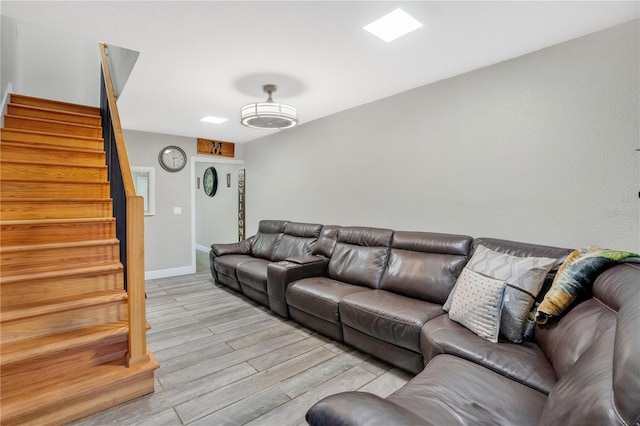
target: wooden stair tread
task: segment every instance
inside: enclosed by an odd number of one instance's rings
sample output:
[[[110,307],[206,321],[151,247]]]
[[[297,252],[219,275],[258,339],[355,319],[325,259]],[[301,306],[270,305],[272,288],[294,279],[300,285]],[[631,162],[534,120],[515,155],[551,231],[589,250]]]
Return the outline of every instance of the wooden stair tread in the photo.
[[[24,251],[55,249],[60,249],[82,247],[87,247],[107,245],[115,245],[119,244],[119,240],[115,238],[110,239],[94,240],[90,240],[74,242],[53,243],[41,244],[32,244],[0,247],[0,253],[4,253]]]
[[[50,278],[56,278],[69,277],[79,275],[92,275],[117,272],[123,270],[123,265],[116,261],[115,263],[105,264],[80,268],[75,268],[51,271],[40,272],[23,274],[0,278],[0,285],[26,281],[40,280]]]
[[[21,135],[25,137],[32,136],[47,137],[69,139],[80,140],[90,142],[95,142],[99,143],[104,144],[103,138],[99,137],[91,137],[78,135],[74,135],[55,133],[50,132],[27,129],[7,128],[1,128],[2,137],[0,139],[1,140],[7,139],[6,133],[10,134],[9,135],[8,139],[15,140],[11,137],[14,133]],[[100,148],[99,151],[103,151],[103,148]]]
[[[122,290],[112,290],[85,294],[79,294],[49,301],[46,303],[34,303],[15,305],[4,307],[0,315],[0,322],[3,323],[20,319],[28,318],[45,315],[51,313],[57,313],[65,311],[116,302],[126,301],[128,297],[127,293]]]
[[[52,146],[47,148],[48,151],[55,151],[71,153],[103,154],[105,151],[82,148],[75,148],[59,146]],[[12,146],[24,148],[31,148],[40,150],[42,149],[41,145],[35,144],[31,144],[23,142],[13,142],[15,141],[4,142],[0,141],[0,148],[7,146]]]
[[[55,109],[65,111],[76,112],[88,115],[95,115],[100,116],[100,109],[99,107],[83,105],[74,103],[60,101],[45,99],[13,93],[11,95],[10,102],[18,105],[35,106],[47,105],[47,108]]]
[[[29,160],[0,160],[1,164],[14,164],[35,165],[39,165],[48,167],[52,167],[50,162],[37,161]],[[75,164],[56,164],[56,167],[80,168],[97,169],[107,169],[107,165],[97,165]]]
[[[0,351],[1,355],[0,362],[4,366],[33,358],[41,357],[57,352],[65,350],[70,350],[89,345],[99,340],[119,341],[123,339],[127,340],[128,332],[128,324],[125,320],[113,323],[103,324],[95,326],[27,340],[16,341],[3,344]]]
[[[110,202],[113,200],[110,198],[80,198],[82,199],[74,198],[37,198],[32,197],[28,198],[0,198],[0,204],[7,202],[64,202],[74,203],[95,202]]]
[[[115,218],[111,217],[97,217],[95,218],[84,218],[70,219],[66,218],[62,219],[41,219],[19,220],[0,220],[0,226],[23,225],[53,224],[59,224],[76,223],[83,222],[81,223],[96,222],[115,222]]]
[[[9,102],[7,107],[16,107],[22,109],[35,111],[48,112],[52,112],[71,116],[84,117],[94,119],[98,119],[102,117],[98,114],[88,114],[79,112],[69,111],[57,108],[53,108],[38,106],[22,104],[13,102]]]
[[[159,365],[153,354],[149,351],[149,358],[147,362],[134,365],[128,368],[124,366],[124,361],[107,363],[90,369],[86,371],[80,371],[72,377],[66,377],[62,380],[55,378],[40,382],[25,383],[18,393],[3,392],[1,399],[2,403],[2,423],[24,423],[20,419],[35,411],[57,411],[57,407],[63,408],[68,404],[81,400],[90,400],[104,394],[115,393],[122,383],[157,369]],[[58,421],[54,423],[65,423]]]
[[[5,119],[19,119],[31,121],[38,122],[46,123],[54,125],[59,124],[67,125],[72,127],[93,129],[102,131],[102,126],[95,126],[75,123],[57,120],[53,120],[38,118],[17,115],[9,114],[5,114]]]

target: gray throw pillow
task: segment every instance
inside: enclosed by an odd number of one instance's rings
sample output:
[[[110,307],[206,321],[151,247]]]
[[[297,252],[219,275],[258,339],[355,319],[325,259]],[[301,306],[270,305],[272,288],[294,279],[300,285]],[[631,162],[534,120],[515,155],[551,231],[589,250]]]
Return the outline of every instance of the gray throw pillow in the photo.
[[[449,312],[449,317],[472,331],[479,336],[496,344],[498,339],[505,286],[506,282],[482,275],[465,267],[458,278],[456,291],[453,297]]]
[[[495,251],[479,245],[466,266],[470,270],[489,277],[505,281],[506,285],[500,325],[500,334],[509,340],[516,343],[522,342],[528,315],[531,309],[548,273],[556,263],[558,259],[541,257],[519,257]],[[452,298],[457,288],[457,282],[443,308],[449,311]]]

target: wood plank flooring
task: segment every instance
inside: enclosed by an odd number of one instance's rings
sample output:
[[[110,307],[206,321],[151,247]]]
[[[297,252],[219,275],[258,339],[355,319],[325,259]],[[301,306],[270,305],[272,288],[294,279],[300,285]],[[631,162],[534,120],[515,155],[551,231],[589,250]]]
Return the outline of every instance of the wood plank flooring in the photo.
[[[209,271],[207,253],[197,252],[197,274],[147,281],[147,318],[152,327],[148,334],[148,345],[162,366],[156,372],[155,393],[141,397],[76,422],[75,426],[100,425],[293,425],[305,425],[304,415],[310,406],[325,396],[344,391],[357,390],[370,392],[384,397],[404,385],[411,376],[405,372],[347,346],[333,341],[277,315],[230,290],[215,285]]]

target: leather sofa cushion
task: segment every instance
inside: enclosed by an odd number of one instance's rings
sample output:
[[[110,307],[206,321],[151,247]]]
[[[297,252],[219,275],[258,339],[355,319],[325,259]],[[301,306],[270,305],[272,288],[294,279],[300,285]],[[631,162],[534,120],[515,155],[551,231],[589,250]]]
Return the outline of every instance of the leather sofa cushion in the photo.
[[[319,237],[317,241],[312,247],[312,255],[319,255],[327,258],[331,258],[337,239],[338,232],[340,227],[336,225],[324,225],[320,233]]]
[[[251,254],[252,256],[269,260],[273,260],[275,251],[279,243],[282,236],[282,233],[272,234],[258,232],[253,238],[251,246]]]
[[[531,341],[519,344],[507,342],[492,343],[478,336],[471,331],[450,319],[448,315],[442,315],[427,322],[423,327],[421,333],[420,349],[426,363],[440,354],[450,354],[474,362],[546,394],[550,392],[557,380],[553,367],[539,346]]]
[[[388,264],[381,281],[380,288],[410,297],[435,303],[443,304],[454,285],[458,276],[467,262],[472,241],[471,237],[459,235],[421,232],[396,231],[393,235]]]
[[[336,244],[328,268],[328,274],[331,278],[351,284],[373,288],[377,288],[387,263],[389,251],[393,231],[386,229],[359,227],[343,227],[339,230]]]
[[[406,297],[382,290],[371,290],[345,296],[340,302],[340,316],[342,323],[352,328],[373,337],[416,352],[420,352],[420,334],[423,324],[430,319],[443,314],[442,306],[419,300]]]
[[[326,277],[315,277],[300,280],[293,283],[287,288],[286,295],[287,304],[299,310],[336,324],[340,321],[338,305],[341,299],[350,294],[369,290],[362,287],[343,283]]]
[[[289,257],[302,256],[311,254],[311,247],[317,240],[320,234],[322,228],[321,224],[302,223],[292,222],[288,222],[284,228],[284,232],[273,254],[272,260],[278,261],[287,259]]]
[[[439,355],[430,362],[425,369],[403,387],[389,396],[388,400],[437,425],[537,425],[546,401],[546,395],[477,364],[451,355]]]
[[[256,260],[255,258],[249,255],[241,254],[230,254],[214,258],[214,267],[218,273],[226,275],[235,279],[237,279],[236,271],[239,265],[244,263],[249,262]]]
[[[238,281],[242,284],[253,288],[263,293],[267,293],[267,267],[272,262],[262,259],[253,259],[252,261],[243,263],[238,266],[236,273],[237,273]]]
[[[279,242],[273,253],[271,260],[278,261],[284,260],[290,257],[304,256],[311,254],[311,245],[316,242],[317,238],[308,238],[284,234],[281,237]]]

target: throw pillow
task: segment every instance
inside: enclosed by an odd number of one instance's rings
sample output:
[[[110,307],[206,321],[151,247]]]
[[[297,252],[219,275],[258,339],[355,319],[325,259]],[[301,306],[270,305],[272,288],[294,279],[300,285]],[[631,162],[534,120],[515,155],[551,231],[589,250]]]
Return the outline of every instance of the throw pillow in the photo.
[[[535,320],[537,324],[545,324],[552,318],[560,316],[571,304],[575,299],[589,289],[599,274],[618,263],[625,262],[640,263],[640,255],[629,252],[589,247],[576,250],[569,255],[559,269],[554,279],[551,287],[536,311]]]
[[[483,246],[479,245],[465,268],[486,276],[505,281],[506,285],[500,325],[500,332],[504,337],[513,342],[518,343],[523,341],[527,318],[531,309],[548,273],[556,263],[558,259],[541,257],[519,257],[495,251]],[[450,300],[457,290],[457,283],[449,297]],[[448,299],[444,306],[445,310],[450,306]]]
[[[479,336],[496,344],[498,339],[503,298],[506,283],[502,280],[494,279],[464,268],[457,282],[457,288],[452,300],[449,312],[449,317],[472,331]]]

